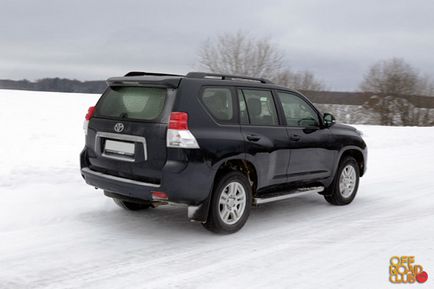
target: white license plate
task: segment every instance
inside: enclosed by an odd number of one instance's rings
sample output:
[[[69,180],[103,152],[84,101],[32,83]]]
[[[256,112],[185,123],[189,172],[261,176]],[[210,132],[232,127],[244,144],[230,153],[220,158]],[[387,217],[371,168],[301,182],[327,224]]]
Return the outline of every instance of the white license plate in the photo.
[[[106,140],[105,143],[105,152],[109,153],[113,153],[122,155],[133,156],[135,151],[135,144],[133,143],[116,141],[110,140]]]

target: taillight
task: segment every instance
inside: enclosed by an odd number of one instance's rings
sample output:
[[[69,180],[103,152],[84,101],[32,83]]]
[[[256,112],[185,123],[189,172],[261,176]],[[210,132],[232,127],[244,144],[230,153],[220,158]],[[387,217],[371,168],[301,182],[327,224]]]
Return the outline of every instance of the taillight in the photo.
[[[170,116],[169,127],[168,126],[169,129],[182,130],[188,130],[188,114],[185,112],[172,112]]]
[[[168,196],[167,193],[163,192],[154,191],[153,193],[152,191],[152,199],[155,200],[168,200]]]
[[[85,117],[85,120],[89,121],[92,117],[95,111],[95,106],[92,106],[88,108],[88,111]]]
[[[193,134],[189,131],[188,122],[188,114],[185,112],[172,112],[170,117],[167,134],[167,147],[178,148],[188,148],[193,149],[200,148]]]
[[[89,121],[92,117],[95,111],[95,106],[90,106],[92,107],[89,107],[88,111],[85,117],[85,120],[83,124],[83,128],[86,136],[87,134]]]

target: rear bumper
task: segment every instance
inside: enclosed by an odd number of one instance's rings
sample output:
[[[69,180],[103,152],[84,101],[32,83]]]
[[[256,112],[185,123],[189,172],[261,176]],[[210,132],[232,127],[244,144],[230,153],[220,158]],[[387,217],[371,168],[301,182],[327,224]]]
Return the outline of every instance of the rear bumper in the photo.
[[[128,179],[104,174],[100,172],[94,171],[87,167],[81,168],[81,172],[87,184],[107,191],[116,192],[129,197],[134,198],[151,201],[152,199],[152,191],[158,191],[159,185],[152,184]]]
[[[87,184],[111,193],[105,193],[108,197],[120,196],[117,198],[128,200],[130,199],[136,201],[153,201],[152,192],[158,191],[168,192],[169,198],[167,201],[175,203],[183,203],[188,205],[188,216],[191,221],[206,222],[208,216],[209,202],[209,191],[204,186],[204,189],[197,191],[196,188],[189,186],[187,191],[181,188],[187,184],[180,185],[171,181],[167,191],[162,186],[109,175],[99,172],[94,171],[87,167],[81,168],[81,173]]]
[[[213,184],[213,177],[215,172],[208,167],[205,163],[190,163],[181,170],[177,168],[176,162],[168,161],[162,171],[161,184],[149,183],[112,175],[93,170],[83,162],[81,172],[82,175],[88,185],[107,191],[113,192],[128,197],[148,201],[152,201],[152,192],[163,192],[167,194],[169,202],[177,203],[181,203],[189,205],[198,205],[207,200],[211,191]]]

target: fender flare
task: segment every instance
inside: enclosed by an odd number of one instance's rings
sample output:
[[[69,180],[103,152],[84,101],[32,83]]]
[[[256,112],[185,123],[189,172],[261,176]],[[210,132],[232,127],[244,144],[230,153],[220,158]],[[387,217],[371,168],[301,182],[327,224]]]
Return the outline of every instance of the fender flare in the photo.
[[[216,183],[215,182],[217,177],[217,173],[221,167],[225,162],[233,160],[240,161],[246,161],[243,155],[240,159],[240,156],[236,156],[222,160],[221,160],[213,165],[212,170],[212,174],[213,180],[211,188],[206,199],[199,204],[194,206],[192,205],[188,206],[188,217],[190,221],[205,223],[208,218],[211,201],[213,194],[214,188]]]
[[[333,168],[333,172],[332,176],[334,177],[338,169],[342,156],[347,152],[351,150],[354,150],[359,151],[363,158],[363,162],[366,163],[365,155],[364,150],[357,146],[352,145],[350,146],[346,146],[341,149],[338,154],[334,165]],[[363,172],[362,173],[363,175]]]

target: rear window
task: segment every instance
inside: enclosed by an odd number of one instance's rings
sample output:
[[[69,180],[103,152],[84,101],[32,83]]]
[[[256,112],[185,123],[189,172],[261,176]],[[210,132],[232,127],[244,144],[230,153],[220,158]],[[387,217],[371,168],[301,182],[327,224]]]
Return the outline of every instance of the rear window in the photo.
[[[102,96],[96,108],[95,116],[99,117],[120,118],[144,120],[153,120],[159,117],[163,109],[167,93],[167,89],[163,88],[139,87],[110,87]]]

